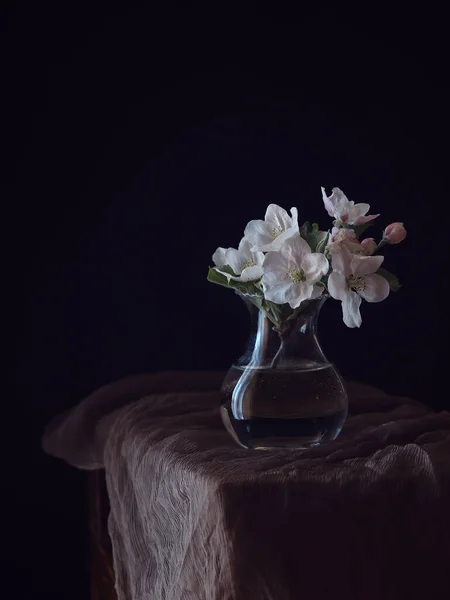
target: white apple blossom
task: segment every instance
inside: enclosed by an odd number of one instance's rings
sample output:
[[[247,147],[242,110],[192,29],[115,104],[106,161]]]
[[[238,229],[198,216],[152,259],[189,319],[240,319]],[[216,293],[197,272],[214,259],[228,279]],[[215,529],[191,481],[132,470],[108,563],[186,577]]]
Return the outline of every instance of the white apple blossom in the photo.
[[[363,253],[359,240],[356,238],[356,234],[354,230],[349,228],[341,228],[333,227],[331,233],[327,247],[331,251],[338,245],[343,245],[347,247],[352,253]]]
[[[311,249],[305,240],[298,236],[286,240],[279,251],[271,251],[266,254],[263,264],[264,272],[262,282],[264,295],[266,299],[277,304],[283,304],[287,303],[293,308],[297,308],[302,301],[320,296],[324,287],[317,284],[328,271],[329,265],[327,258],[321,253],[312,253]]]
[[[275,204],[270,204],[267,209],[264,220],[253,220],[249,222],[245,230],[244,235],[252,243],[252,251],[275,251],[280,249],[286,240],[290,239],[291,237],[299,235],[298,216],[297,208],[291,208],[291,218],[285,209]]]
[[[331,196],[327,197],[326,192],[324,187],[321,187],[324,205],[329,215],[342,222],[349,225],[358,225],[366,223],[378,217],[379,215],[369,215],[365,214],[370,210],[370,205],[366,203],[355,204],[353,201],[349,201],[343,192],[338,188],[333,188]]]
[[[384,256],[366,256],[353,254],[344,245],[333,247],[332,254],[332,266],[333,270],[328,279],[328,289],[331,296],[336,299],[341,300],[342,306],[344,323],[349,327],[359,327],[362,323],[360,312],[361,297],[369,302],[379,302],[385,299],[389,294],[390,288],[386,279],[375,273],[384,260]]]
[[[241,241],[237,250],[234,248],[227,249],[219,247],[215,252],[212,257],[216,270],[224,274],[229,280],[231,279],[244,282],[257,280],[261,278],[263,274],[262,264],[264,259],[264,254],[261,252],[253,252],[251,249],[252,244],[244,237]],[[234,276],[221,270],[225,266],[229,266],[237,276]]]

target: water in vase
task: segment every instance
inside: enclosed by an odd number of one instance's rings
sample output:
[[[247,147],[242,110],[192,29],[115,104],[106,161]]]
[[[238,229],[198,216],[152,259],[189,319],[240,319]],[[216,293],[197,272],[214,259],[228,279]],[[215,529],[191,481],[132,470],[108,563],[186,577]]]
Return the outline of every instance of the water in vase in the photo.
[[[282,368],[252,367],[241,367],[233,366],[229,371],[222,387],[221,417],[231,436],[243,447],[256,449],[285,448],[304,448],[334,439],[338,436],[347,415],[347,395],[342,381],[335,369],[329,362],[297,361],[291,368],[285,363]]]

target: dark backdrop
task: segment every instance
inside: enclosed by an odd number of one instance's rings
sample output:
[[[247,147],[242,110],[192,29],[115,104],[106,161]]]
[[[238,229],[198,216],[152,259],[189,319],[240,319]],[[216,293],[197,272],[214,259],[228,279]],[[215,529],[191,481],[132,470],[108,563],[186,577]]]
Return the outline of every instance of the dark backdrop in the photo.
[[[13,396],[4,396],[5,472],[2,482],[6,527],[1,559],[15,582],[16,597],[87,598],[89,567],[85,475],[42,454],[39,445],[43,426],[55,414],[71,406],[97,386],[132,373],[170,369],[226,369],[240,351],[246,337],[247,314],[233,293],[206,283],[207,268],[216,246],[237,245],[248,220],[262,217],[269,202],[299,207],[300,219],[313,218],[326,227],[329,221],[321,202],[320,185],[341,187],[354,201],[371,203],[381,222],[404,221],[408,231],[407,242],[389,252],[388,267],[399,275],[405,287],[381,305],[363,305],[363,328],[349,331],[342,323],[339,303],[328,303],[321,318],[321,338],[326,352],[345,374],[421,400],[438,409],[448,407],[446,360],[448,329],[445,290],[448,244],[446,171],[448,121],[443,16],[426,13],[381,14],[364,6],[360,12],[302,8],[302,14],[275,14],[261,6],[232,12],[215,9],[127,7],[116,4],[21,2],[5,10],[4,128],[5,154],[3,238],[6,242],[4,280],[13,311],[4,313],[5,325],[14,324]]]

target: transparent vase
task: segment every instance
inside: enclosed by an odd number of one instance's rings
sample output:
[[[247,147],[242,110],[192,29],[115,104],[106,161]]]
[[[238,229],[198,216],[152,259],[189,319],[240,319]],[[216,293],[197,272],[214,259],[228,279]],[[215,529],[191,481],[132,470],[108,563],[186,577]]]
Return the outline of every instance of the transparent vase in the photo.
[[[344,382],[333,364],[328,361],[321,349],[317,335],[317,319],[326,296],[310,301],[288,324],[281,335],[264,313],[251,303],[245,296],[240,295],[250,310],[252,331],[244,354],[229,370],[222,385],[221,417],[226,428],[236,442],[245,448],[256,449],[288,448],[297,449],[305,448],[335,439],[339,434],[347,416],[348,400]]]

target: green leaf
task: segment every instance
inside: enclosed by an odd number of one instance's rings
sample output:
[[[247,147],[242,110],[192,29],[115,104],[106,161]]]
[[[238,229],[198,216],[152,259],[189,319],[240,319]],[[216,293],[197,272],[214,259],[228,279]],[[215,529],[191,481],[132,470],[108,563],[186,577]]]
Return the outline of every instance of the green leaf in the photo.
[[[263,310],[264,300],[265,299],[261,296],[256,296],[256,295],[251,297],[251,300],[256,307],[260,310]]]
[[[227,273],[230,275],[234,276],[238,276],[237,275],[229,265],[224,265],[220,267],[220,271]]]
[[[208,271],[207,280],[212,283],[226,287],[230,287],[228,281],[227,277],[223,274],[218,272],[215,268],[211,267],[210,267]]]
[[[359,239],[359,238],[367,229],[373,225],[372,221],[364,224],[354,226],[353,228],[355,232],[357,238]]]
[[[316,252],[318,241],[317,235],[315,233],[311,233],[308,237],[307,242],[308,243],[310,247],[312,252]]]
[[[327,246],[330,234],[328,230],[326,233],[326,234],[322,240],[317,244],[316,249],[315,251],[319,253],[324,253],[325,249],[326,245]]]
[[[262,297],[263,295],[262,291],[256,287],[254,281],[244,282],[238,281],[231,279],[228,286],[238,291],[242,294],[252,296],[257,296]]]
[[[397,276],[383,268],[379,268],[376,273],[380,275],[385,278],[388,282],[391,289],[394,292],[398,291],[402,286],[402,285],[397,277]]]
[[[303,238],[304,237],[309,234],[312,230],[311,222],[307,221],[300,227],[300,234]]]
[[[237,291],[243,294],[247,295],[263,297],[262,290],[257,286],[257,282],[251,281],[247,282],[237,281],[233,279],[228,280],[227,276],[214,268],[210,267],[208,271],[207,279],[211,282]],[[230,275],[234,275],[233,271],[228,267],[221,267],[221,270],[227,271]]]
[[[280,320],[282,318],[284,310],[282,305],[277,304],[267,300],[265,300],[264,303],[267,308],[274,316],[276,320]]]
[[[307,221],[302,227],[300,231],[301,236],[308,244],[313,252],[315,251],[318,241],[317,234],[319,230],[317,222],[312,225]]]
[[[315,251],[318,242],[317,235],[319,231],[319,227],[317,223],[311,224],[308,220],[299,228],[300,235],[308,244],[313,252]]]

